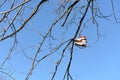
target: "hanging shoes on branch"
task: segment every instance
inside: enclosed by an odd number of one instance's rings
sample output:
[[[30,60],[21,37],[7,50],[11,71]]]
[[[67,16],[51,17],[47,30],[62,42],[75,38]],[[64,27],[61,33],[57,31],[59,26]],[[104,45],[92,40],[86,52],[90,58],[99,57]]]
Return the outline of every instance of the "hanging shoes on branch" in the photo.
[[[80,36],[80,38],[78,38],[74,39],[75,45],[83,47],[86,47],[86,43],[87,41],[86,36]]]

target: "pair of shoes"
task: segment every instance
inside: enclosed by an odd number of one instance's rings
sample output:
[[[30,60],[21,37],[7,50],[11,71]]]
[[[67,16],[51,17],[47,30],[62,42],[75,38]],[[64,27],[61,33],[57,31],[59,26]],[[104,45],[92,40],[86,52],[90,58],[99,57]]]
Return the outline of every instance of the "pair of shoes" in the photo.
[[[80,38],[74,39],[75,45],[79,46],[86,47],[86,43],[87,41],[86,36],[81,36]]]

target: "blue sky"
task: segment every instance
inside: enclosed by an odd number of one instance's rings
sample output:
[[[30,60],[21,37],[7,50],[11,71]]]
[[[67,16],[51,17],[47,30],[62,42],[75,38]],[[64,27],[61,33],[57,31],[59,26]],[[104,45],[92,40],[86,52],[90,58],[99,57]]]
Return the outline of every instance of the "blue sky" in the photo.
[[[119,23],[115,23],[113,16],[112,18],[111,16],[110,20],[101,19],[97,19],[99,24],[99,32],[101,35],[98,42],[97,37],[96,26],[92,24],[88,23],[87,27],[82,31],[81,35],[86,35],[88,40],[87,43],[88,47],[83,49],[79,49],[76,45],[74,49],[73,59],[70,71],[75,80],[120,80],[120,62],[119,64],[120,58],[120,51],[119,47],[120,43],[120,36],[119,38],[120,30]],[[42,38],[39,34],[44,34],[48,29],[48,28],[55,19],[57,16],[54,11],[55,7],[56,9],[55,2],[50,2],[40,8],[40,10],[37,14],[26,26],[19,34],[18,32],[18,44],[19,44],[16,49],[13,53],[12,56],[9,61],[8,60],[4,66],[5,71],[11,73],[13,77],[14,77],[18,80],[24,80],[26,73],[29,69],[31,65],[31,60],[27,59],[25,55],[23,54],[25,52],[29,57],[33,57],[35,52],[37,49],[38,45]],[[30,80],[49,80],[54,70],[55,62],[59,59],[61,52],[62,48],[56,52],[56,53],[44,60],[38,65],[34,71],[32,77],[31,75]],[[59,41],[51,41],[52,47],[56,46],[61,42],[68,39],[72,38],[75,31],[77,27],[75,24],[71,25],[72,26],[62,27],[61,28],[60,23],[58,23],[53,30],[53,34],[56,39],[57,37]],[[4,60],[8,52],[12,46],[12,42],[13,38],[11,38],[0,43],[0,55],[1,53],[0,59],[0,63]],[[59,67],[58,73],[55,78],[57,78],[54,80],[62,80],[63,74],[65,71],[66,64],[68,63],[69,57],[69,50],[67,50],[65,55],[62,61],[62,63]],[[108,15],[112,14],[111,7],[111,5],[108,0],[102,0],[97,2],[98,6],[100,7],[104,14]],[[38,59],[47,54],[50,52],[48,44],[49,42],[49,38],[48,37],[41,50],[42,50],[38,57]],[[24,52],[21,51],[22,48],[25,49]],[[120,9],[116,5],[117,10]],[[89,12],[88,15],[92,15]],[[5,75],[1,74],[1,75],[6,77]],[[28,16],[29,15],[24,15],[24,16]],[[29,14],[29,12],[25,12],[27,13]],[[115,5],[117,2],[116,0]],[[32,4],[32,3],[33,2],[29,3]]]

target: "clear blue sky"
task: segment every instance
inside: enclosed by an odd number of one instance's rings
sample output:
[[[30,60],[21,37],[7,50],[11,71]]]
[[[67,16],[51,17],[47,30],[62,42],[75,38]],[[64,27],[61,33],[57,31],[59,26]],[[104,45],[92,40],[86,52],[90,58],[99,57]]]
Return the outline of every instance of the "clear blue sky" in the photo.
[[[99,31],[101,35],[101,36],[98,42],[97,40],[96,29],[95,25],[90,25],[86,28],[83,30],[82,34],[87,36],[88,41],[87,43],[88,47],[83,49],[81,49],[75,46],[74,51],[73,59],[71,67],[71,71],[70,71],[75,80],[120,80],[120,52],[119,45],[120,47],[120,36],[119,38],[120,30],[120,24],[115,23],[115,22],[112,16],[109,21],[108,21],[104,19],[98,19],[99,27]],[[18,33],[18,44],[19,44],[16,49],[13,53],[11,58],[10,59],[5,65],[4,67],[6,72],[12,73],[16,80],[24,80],[26,73],[29,69],[31,65],[31,61],[27,59],[21,50],[21,46],[24,49],[26,54],[31,57],[33,56],[36,50],[38,45],[42,38],[39,34],[44,34],[47,30],[48,28],[56,17],[57,15],[54,14],[54,9],[57,7],[53,5],[56,3],[54,2],[43,6],[42,7],[37,15],[32,19],[30,23],[26,25],[26,29],[25,27],[21,32],[22,33]],[[43,61],[38,65],[30,78],[30,80],[49,80],[52,73],[53,73],[55,64],[61,53],[60,49],[57,53],[51,56]],[[58,41],[52,42],[54,47],[64,40],[66,40],[72,37],[75,29],[78,26],[74,25],[71,25],[67,31],[65,27],[62,28],[59,22],[55,27],[53,31],[54,36],[60,40]],[[10,46],[12,46],[11,39],[13,38],[0,42],[0,56],[0,63],[1,63],[10,49]],[[58,73],[55,78],[57,78],[54,80],[61,80],[63,76],[63,73],[65,69],[65,67],[69,58],[69,51],[67,51],[62,62],[62,63],[59,68]],[[97,3],[103,12],[105,14],[109,15],[111,11],[111,5],[108,0],[102,0]],[[45,45],[44,45],[40,54],[38,58],[45,55],[45,54],[49,53],[48,40],[50,39],[47,39]],[[1,74],[1,75],[6,77],[5,75]],[[115,5],[118,2],[116,1]],[[87,14],[90,15],[90,13]],[[30,30],[32,29],[33,31]]]

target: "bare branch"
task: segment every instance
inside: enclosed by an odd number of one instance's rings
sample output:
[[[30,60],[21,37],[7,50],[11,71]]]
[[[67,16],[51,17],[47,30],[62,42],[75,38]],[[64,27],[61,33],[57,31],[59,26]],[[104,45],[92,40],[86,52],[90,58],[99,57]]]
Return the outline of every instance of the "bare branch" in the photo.
[[[6,72],[0,70],[0,72],[6,75],[13,80],[17,80],[11,76],[13,75],[11,75]]]
[[[12,8],[12,9],[2,12],[0,12],[0,14],[5,14],[10,12],[18,8],[28,2],[32,0],[26,0],[24,1],[20,4],[15,7]]]
[[[28,22],[29,22],[31,18],[35,15],[41,5],[46,1],[48,0],[44,0],[42,1],[37,5],[35,9],[32,13],[24,22],[19,28],[20,29],[18,29],[14,32],[2,38],[0,41],[2,41],[10,37],[11,37],[17,33],[24,28],[24,27],[27,23]]]

